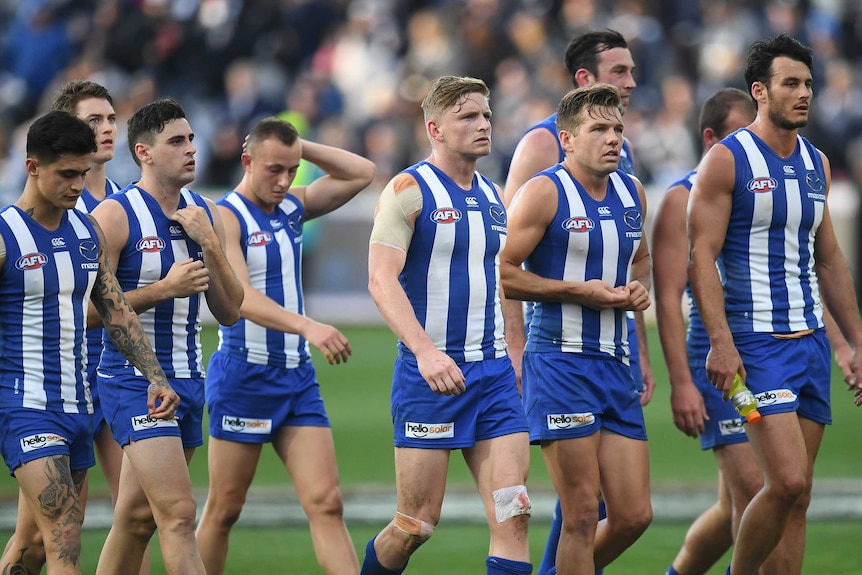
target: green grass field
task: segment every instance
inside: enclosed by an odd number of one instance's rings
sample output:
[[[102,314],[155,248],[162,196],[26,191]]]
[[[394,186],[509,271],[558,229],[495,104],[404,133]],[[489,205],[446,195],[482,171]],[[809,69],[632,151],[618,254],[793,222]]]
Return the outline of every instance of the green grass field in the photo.
[[[392,487],[394,476],[389,408],[390,377],[395,353],[395,339],[387,329],[379,327],[344,327],[355,353],[347,365],[328,366],[315,351],[315,363],[333,427],[343,490],[371,484]],[[668,384],[655,329],[650,330],[651,355],[658,385],[653,400],[645,410],[650,441],[652,485],[672,488],[713,483],[716,474],[713,455],[701,452],[698,443],[676,430],[670,416]],[[268,529],[238,528],[235,532],[229,562],[229,573],[318,573],[306,529],[296,528]],[[431,543],[413,559],[411,573],[448,574],[484,572],[483,561],[487,544],[486,529],[474,526],[448,525],[444,521]],[[827,432],[817,463],[817,478],[862,479],[862,459],[858,454],[858,443],[847,438],[858,426],[858,418],[862,416],[836,377],[833,395],[834,425]],[[862,553],[857,542],[862,522],[813,523],[810,529],[805,572],[813,574],[862,573]],[[652,525],[642,539],[615,564],[612,574],[663,573],[680,545],[687,525],[666,523]],[[283,469],[272,451],[264,451],[254,485],[291,489]],[[551,489],[538,448],[534,448],[529,482],[532,489]],[[449,486],[466,488],[472,484],[468,471],[459,457],[452,457]],[[195,487],[206,489],[206,449],[201,448],[190,466]],[[537,563],[547,531],[546,523],[535,521],[530,530],[534,559]],[[350,529],[361,556],[365,541],[382,526],[356,525]],[[106,533],[99,531],[87,531],[84,549],[99,550]],[[96,496],[107,494],[101,473],[96,469],[91,475],[91,492]],[[6,475],[0,481],[0,498],[15,497],[16,483]],[[204,348],[210,353],[215,346],[215,330],[207,328],[204,333]],[[93,572],[98,552],[85,552],[84,573]]]

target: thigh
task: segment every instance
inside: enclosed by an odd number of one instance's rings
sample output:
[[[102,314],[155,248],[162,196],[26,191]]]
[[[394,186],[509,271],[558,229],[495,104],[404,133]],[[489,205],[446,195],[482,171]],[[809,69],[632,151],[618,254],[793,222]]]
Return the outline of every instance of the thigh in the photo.
[[[290,426],[278,430],[273,446],[292,479],[301,502],[304,502],[307,497],[326,493],[337,488],[339,483],[335,449],[330,427],[300,427]]]
[[[610,516],[638,512],[644,505],[649,506],[650,502],[648,445],[646,441],[634,439],[617,434],[610,433],[601,435],[598,457],[600,472],[602,493]]]
[[[191,497],[191,483],[186,460],[191,456],[183,448],[179,436],[158,436],[133,442],[125,446],[117,506],[121,507],[121,502],[137,505],[149,503],[152,507],[167,511],[173,505]]]
[[[564,507],[582,498],[597,507],[600,489],[600,482],[598,452],[601,438],[599,431],[588,436],[542,443],[542,453],[551,479]]]
[[[80,499],[79,493],[86,475],[86,471],[73,472],[69,466],[69,458],[65,455],[52,455],[24,463],[16,469],[15,475],[19,485],[21,495],[30,509],[30,515],[42,533],[49,533],[57,528],[56,524],[78,523],[79,527],[83,520],[83,504]]]
[[[529,441],[527,432],[522,432],[498,437],[478,442],[473,448],[463,450],[463,456],[474,478],[481,493],[491,493],[495,490],[505,487],[525,484],[529,468]]]
[[[209,487],[210,493],[222,496],[228,496],[244,500],[246,494],[255,474],[262,449],[262,444],[253,444],[222,440],[211,436],[208,443],[208,457]]]
[[[444,495],[450,455],[450,450],[438,449],[395,448],[395,459],[397,499],[397,508],[399,512],[435,525],[438,523]]]

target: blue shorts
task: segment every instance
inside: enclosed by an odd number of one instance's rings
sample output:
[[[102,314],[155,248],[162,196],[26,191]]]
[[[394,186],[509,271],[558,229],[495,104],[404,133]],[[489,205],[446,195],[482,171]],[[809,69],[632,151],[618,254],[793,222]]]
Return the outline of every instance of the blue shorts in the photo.
[[[735,344],[747,373],[746,383],[757,399],[759,412],[764,416],[777,413],[795,412],[800,416],[825,425],[831,424],[830,384],[832,363],[830,346],[824,329],[822,328],[809,335],[793,339],[778,339],[767,333],[738,333],[733,335]]]
[[[745,420],[737,414],[730,401],[724,401],[722,393],[717,390],[708,378],[705,366],[706,356],[710,348],[688,347],[688,358],[690,371],[693,382],[702,395],[707,414],[710,419],[704,421],[704,433],[699,436],[700,443],[703,450],[707,450],[726,445],[747,442],[748,438],[744,426]]]
[[[149,383],[144,377],[131,375],[121,375],[106,377],[100,372],[97,376],[104,416],[116,441],[123,447],[131,442],[154,437],[171,436],[181,437],[183,446],[187,448],[194,448],[203,444],[202,421],[204,399],[203,378],[168,378],[169,383],[179,396],[181,400],[174,420],[159,420],[148,416],[147,397],[147,388]]]
[[[225,440],[250,443],[265,443],[273,441],[279,428],[289,426],[330,427],[313,366],[309,361],[294,368],[285,368],[250,363],[217,350],[212,356],[207,370],[206,387],[206,400],[210,416],[209,431],[211,436]]]
[[[522,382],[531,443],[589,436],[602,429],[637,440],[647,440],[643,411],[637,390],[633,386],[630,368],[615,358],[603,358],[581,354],[558,352],[525,352],[522,367]]]
[[[64,455],[69,457],[71,470],[87,469],[95,465],[92,430],[93,416],[89,414],[50,412],[28,408],[5,408],[0,411],[0,447],[5,462],[13,476],[16,469],[23,464],[53,455]]]
[[[527,422],[517,389],[515,373],[508,357],[458,364],[466,379],[466,391],[454,397],[435,393],[419,373],[415,356],[399,352],[394,365],[391,406],[394,429],[394,446],[399,447],[438,449],[459,449],[473,447],[478,441],[528,431]]]

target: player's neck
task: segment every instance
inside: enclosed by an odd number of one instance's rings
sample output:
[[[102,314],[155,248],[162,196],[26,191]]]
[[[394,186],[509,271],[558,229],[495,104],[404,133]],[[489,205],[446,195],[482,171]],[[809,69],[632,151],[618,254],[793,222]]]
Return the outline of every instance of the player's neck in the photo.
[[[455,184],[465,190],[471,189],[473,185],[473,179],[476,168],[476,158],[466,158],[462,156],[456,156],[449,154],[445,154],[434,151],[426,160],[435,166],[445,173]]]
[[[100,201],[104,199],[106,195],[106,163],[97,164],[92,162],[90,168],[85,177],[85,181],[84,185],[93,197]]]
[[[263,202],[261,200],[253,191],[245,175],[240,183],[233,189],[248,201],[262,210],[265,214],[271,214],[276,210],[276,205]]]
[[[787,158],[795,152],[797,145],[798,128],[789,129],[783,128],[776,125],[768,119],[758,116],[748,129],[762,140],[771,149],[779,156],[783,158]]]
[[[157,201],[161,207],[166,216],[170,216],[178,209],[179,205],[180,192],[182,187],[173,182],[163,180],[153,173],[148,173],[143,175],[136,185],[145,191]]]
[[[583,186],[585,190],[594,200],[599,201],[604,200],[607,194],[607,190],[609,175],[608,173],[591,170],[577,163],[566,160],[563,165],[572,177]]]
[[[52,231],[58,229],[62,220],[63,215],[66,210],[58,207],[44,200],[33,182],[28,180],[23,193],[14,205],[26,213],[41,226]]]

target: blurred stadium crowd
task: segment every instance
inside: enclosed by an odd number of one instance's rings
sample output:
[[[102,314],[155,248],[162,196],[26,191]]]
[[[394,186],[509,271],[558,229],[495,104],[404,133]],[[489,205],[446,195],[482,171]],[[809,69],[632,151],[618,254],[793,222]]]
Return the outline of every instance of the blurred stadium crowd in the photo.
[[[742,85],[741,65],[749,45],[758,38],[786,31],[815,49],[815,109],[805,134],[830,157],[835,177],[862,183],[862,0],[0,0],[0,199],[16,198],[23,181],[23,135],[32,117],[46,110],[60,85],[69,79],[88,78],[107,86],[114,96],[120,135],[108,175],[124,185],[140,174],[125,148],[125,121],[136,108],[158,96],[173,96],[189,111],[198,149],[198,176],[194,189],[227,190],[239,180],[241,142],[250,127],[264,115],[282,114],[296,125],[304,137],[359,152],[378,164],[377,180],[365,194],[376,194],[394,173],[428,154],[418,104],[432,79],[443,74],[471,75],[484,79],[492,88],[494,152],[479,168],[502,184],[512,151],[525,129],[554,110],[561,96],[572,87],[562,61],[567,40],[585,30],[610,26],[628,38],[637,66],[638,86],[625,119],[626,133],[635,146],[638,173],[646,184],[661,189],[696,164],[700,154],[696,115],[702,101],[718,87]]]

